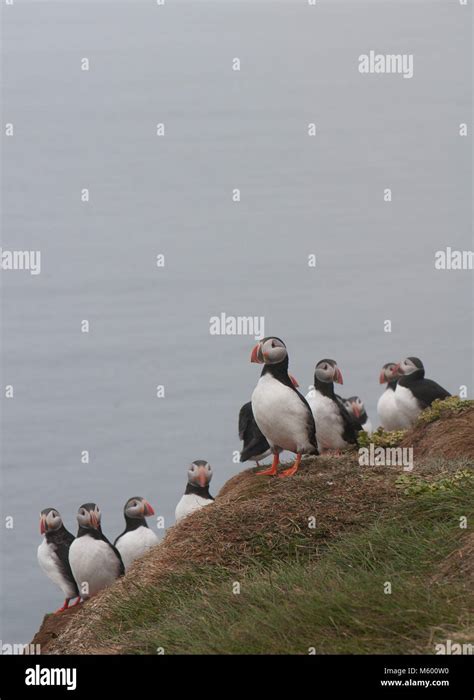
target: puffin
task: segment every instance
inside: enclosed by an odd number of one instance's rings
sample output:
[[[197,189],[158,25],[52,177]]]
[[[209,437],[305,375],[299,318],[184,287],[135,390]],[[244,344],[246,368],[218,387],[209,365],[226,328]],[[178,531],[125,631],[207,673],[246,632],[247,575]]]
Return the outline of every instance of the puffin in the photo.
[[[330,359],[323,359],[318,362],[315,368],[314,379],[314,388],[309,391],[306,398],[311,408],[316,426],[319,453],[332,450],[339,450],[348,447],[352,444],[357,444],[357,433],[363,429],[361,423],[348,412],[341,397],[335,394],[334,387],[334,382],[343,384],[343,379],[341,371],[335,361]]]
[[[207,461],[198,459],[191,463],[188,469],[188,479],[185,491],[177,505],[175,511],[176,522],[178,522],[192,513],[202,508],[211,504],[214,500],[209,491],[209,485],[213,474],[211,466]]]
[[[264,365],[251,399],[252,409],[257,425],[268,442],[273,455],[273,461],[270,468],[256,473],[262,475],[276,475],[281,451],[286,450],[296,453],[295,464],[278,475],[281,477],[293,476],[298,470],[303,454],[318,454],[316,435],[316,428],[310,406],[305,398],[299,392],[288,373],[289,358],[285,343],[278,337],[266,337],[259,341],[252,350],[250,361]]]
[[[81,597],[69,563],[69,551],[71,544],[74,540],[74,535],[67,530],[63,523],[62,517],[57,509],[47,508],[40,512],[40,533],[45,536],[37,550],[38,563],[46,575],[62,590],[65,597],[64,604],[57,610],[56,614],[79,604]],[[69,601],[78,598],[70,607]]]
[[[384,364],[380,372],[379,379],[379,384],[387,384],[386,388],[380,397],[377,404],[377,411],[381,427],[387,431],[400,430],[403,426],[403,421],[396,404],[395,393],[399,376],[397,363],[391,362]]]
[[[239,437],[243,442],[243,446],[240,455],[240,462],[251,460],[256,462],[257,467],[260,467],[259,462],[267,457],[271,452],[268,442],[256,423],[253,413],[251,401],[243,405],[239,413]],[[295,377],[289,374],[289,377],[296,389],[299,385]]]
[[[425,378],[425,370],[422,361],[416,357],[407,357],[396,366],[397,371],[400,376],[395,391],[395,398],[397,409],[403,423],[403,427],[411,427],[420,413],[437,399],[443,400],[452,395],[449,392],[434,381]]]
[[[101,513],[99,507],[94,503],[85,503],[78,510],[77,519],[79,527],[76,539],[72,542],[69,552],[69,561],[73,575],[82,598],[86,600],[104,588],[110,585],[119,577],[125,573],[124,565],[120,554],[116,547],[110,543],[103,533],[101,527]]]
[[[123,512],[125,520],[125,530],[114,540],[114,545],[120,553],[126,571],[135,559],[139,558],[151,547],[158,543],[158,537],[148,526],[145,518],[154,515],[154,510],[148,501],[141,497],[132,497],[126,501]]]
[[[361,425],[363,430],[370,435],[373,431],[371,420],[368,416],[363,401],[357,396],[353,396],[342,400],[346,409]]]

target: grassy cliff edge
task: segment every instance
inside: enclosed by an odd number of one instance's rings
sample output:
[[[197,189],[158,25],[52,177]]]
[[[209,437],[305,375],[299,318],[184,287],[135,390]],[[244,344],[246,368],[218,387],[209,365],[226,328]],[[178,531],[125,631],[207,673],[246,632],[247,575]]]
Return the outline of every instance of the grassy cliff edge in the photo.
[[[46,654],[267,653],[434,653],[438,642],[474,643],[473,601],[474,539],[472,524],[474,517],[474,402],[464,402],[427,413],[414,429],[401,436],[401,445],[414,447],[415,467],[411,473],[398,466],[360,467],[356,449],[339,457],[306,458],[298,475],[287,480],[256,476],[251,468],[227,481],[213,504],[169,529],[163,541],[133,566],[126,576],[85,604],[59,616],[47,615],[34,640]]]

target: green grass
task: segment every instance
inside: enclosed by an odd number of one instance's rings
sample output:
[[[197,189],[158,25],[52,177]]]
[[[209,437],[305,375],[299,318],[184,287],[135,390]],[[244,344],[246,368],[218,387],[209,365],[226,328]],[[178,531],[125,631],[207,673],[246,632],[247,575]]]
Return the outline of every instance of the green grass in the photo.
[[[459,528],[459,517],[465,515],[470,523],[473,517],[474,487],[471,479],[448,490],[428,490],[408,496],[387,515],[355,534],[345,534],[326,549],[316,561],[307,557],[272,560],[267,557],[255,562],[241,575],[220,567],[189,566],[186,572],[164,577],[158,587],[137,587],[132,597],[116,604],[101,627],[100,641],[103,645],[118,643],[126,653],[155,653],[162,647],[166,654],[221,653],[282,653],[307,654],[311,646],[319,653],[433,653],[435,641],[443,641],[443,629],[453,629],[460,633],[472,627],[472,590],[468,591],[468,582],[454,577],[448,582],[434,583],[432,579],[443,559],[461,545],[467,531]],[[391,582],[392,594],[383,593],[385,582]],[[234,582],[240,583],[240,594],[233,594]]]

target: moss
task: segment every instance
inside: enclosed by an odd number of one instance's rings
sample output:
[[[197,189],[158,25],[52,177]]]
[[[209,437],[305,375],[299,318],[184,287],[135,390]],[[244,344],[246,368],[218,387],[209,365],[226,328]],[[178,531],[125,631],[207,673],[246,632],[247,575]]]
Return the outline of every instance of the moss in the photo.
[[[461,399],[457,396],[453,396],[443,400],[437,399],[426,409],[422,412],[418,418],[418,424],[424,424],[433,422],[450,413],[454,414],[458,414],[470,408],[474,407],[474,400],[467,400]]]
[[[396,482],[396,487],[403,490],[404,495],[413,495],[424,494],[428,492],[434,492],[445,491],[462,488],[469,484],[474,484],[474,472],[467,469],[455,471],[454,474],[430,481],[417,475],[403,475],[397,478]]]
[[[385,431],[380,427],[370,435],[364,431],[360,432],[358,438],[358,443],[359,447],[368,447],[371,443],[378,447],[395,447],[399,445],[403,439],[407,431],[403,430],[393,431]]]

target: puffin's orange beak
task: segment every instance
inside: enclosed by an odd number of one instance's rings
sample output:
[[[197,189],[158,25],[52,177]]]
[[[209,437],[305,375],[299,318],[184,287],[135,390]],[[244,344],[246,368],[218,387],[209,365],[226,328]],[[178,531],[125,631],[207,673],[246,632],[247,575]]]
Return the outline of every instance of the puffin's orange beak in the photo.
[[[379,383],[382,384],[386,383],[387,379],[386,378],[384,369],[382,369],[379,376]]]
[[[99,525],[99,519],[96,512],[94,511],[93,510],[90,514],[90,521],[93,528],[98,529]]]
[[[258,357],[258,352],[260,347],[260,343],[257,343],[253,349],[251,354],[251,358],[250,359],[251,363],[262,363],[260,359]]]
[[[198,479],[199,484],[201,487],[205,487],[207,482],[207,473],[204,467],[199,467]]]
[[[354,414],[356,418],[359,418],[360,414],[360,410],[358,406],[356,404],[352,404],[352,409]]]
[[[342,385],[343,383],[343,379],[341,370],[336,366],[335,368],[334,377],[334,381],[337,383]]]
[[[148,501],[144,500],[143,501],[144,511],[144,515],[145,517],[152,516],[155,514],[154,510],[150,503]]]
[[[40,518],[40,533],[41,535],[45,534],[45,533],[47,529],[46,523],[46,519],[44,515],[41,515]]]

